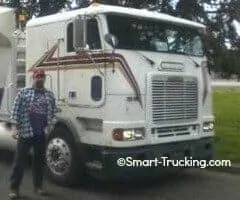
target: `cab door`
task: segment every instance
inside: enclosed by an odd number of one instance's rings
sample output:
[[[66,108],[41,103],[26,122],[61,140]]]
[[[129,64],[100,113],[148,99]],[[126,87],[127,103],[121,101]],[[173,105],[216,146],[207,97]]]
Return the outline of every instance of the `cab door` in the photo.
[[[67,99],[68,104],[84,106],[97,107],[103,104],[105,100],[105,75],[104,68],[105,64],[98,62],[99,57],[103,56],[102,51],[102,46],[99,26],[99,22],[97,18],[89,18],[86,22],[86,49],[83,51],[79,50],[77,54],[74,45],[74,27],[75,23],[71,22],[67,24],[67,42],[66,47],[67,53],[67,57],[69,57],[69,65],[65,67],[64,76],[64,81],[65,99]]]

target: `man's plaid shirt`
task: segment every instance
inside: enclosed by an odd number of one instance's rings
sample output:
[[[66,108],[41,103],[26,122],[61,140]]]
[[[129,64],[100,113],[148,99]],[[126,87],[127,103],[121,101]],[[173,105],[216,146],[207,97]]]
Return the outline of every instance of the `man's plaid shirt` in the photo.
[[[19,136],[23,138],[33,137],[33,130],[30,123],[28,109],[30,105],[34,99],[34,88],[22,88],[18,93],[15,99],[12,110],[11,115],[11,121],[16,124],[21,126],[21,128],[19,131]],[[45,95],[48,103],[47,104],[47,116],[48,126],[52,126],[56,121],[56,115],[57,111],[54,93],[46,89],[44,89]]]

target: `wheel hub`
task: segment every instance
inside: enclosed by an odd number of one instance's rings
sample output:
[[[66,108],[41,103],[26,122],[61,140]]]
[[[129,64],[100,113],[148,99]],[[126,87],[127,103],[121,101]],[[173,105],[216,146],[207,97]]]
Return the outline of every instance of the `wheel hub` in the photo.
[[[57,150],[52,150],[50,153],[51,157],[54,162],[57,162],[59,160],[61,153]]]
[[[68,145],[64,139],[60,138],[52,138],[54,139],[50,140],[47,146],[46,153],[46,158],[48,167],[54,175],[63,176],[69,171],[71,165],[72,157],[72,156],[69,145]]]

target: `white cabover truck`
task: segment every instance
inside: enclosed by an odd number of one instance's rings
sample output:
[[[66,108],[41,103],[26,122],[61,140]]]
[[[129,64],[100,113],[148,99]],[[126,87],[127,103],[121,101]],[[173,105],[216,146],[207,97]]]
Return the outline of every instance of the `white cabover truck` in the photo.
[[[97,4],[93,4],[89,7],[33,19],[28,22],[26,28],[26,45],[25,49],[26,57],[19,58],[20,53],[14,53],[17,60],[27,59],[25,73],[27,84],[21,87],[31,87],[31,77],[33,68],[43,68],[47,71],[46,87],[50,89],[55,93],[59,109],[58,120],[54,130],[49,136],[46,152],[47,158],[47,173],[57,183],[72,183],[75,178],[81,179],[81,174],[86,172],[94,176],[114,179],[155,174],[164,171],[159,167],[148,168],[118,167],[117,162],[118,158],[131,157],[138,160],[148,160],[167,156],[171,159],[183,159],[186,155],[198,159],[211,159],[213,154],[213,121],[211,88],[206,63],[204,35],[206,26],[198,23],[151,11],[142,10]],[[4,65],[1,60],[1,69],[4,73],[1,87],[4,91],[3,100],[7,98],[13,99],[18,88],[16,80],[17,73],[16,66]],[[9,146],[14,147],[9,131],[0,134],[9,137]],[[14,38],[12,45],[13,51],[18,44]],[[10,82],[4,79],[10,73],[12,78]],[[10,113],[4,113],[3,122]],[[0,29],[1,37],[4,37],[4,30]],[[0,27],[5,26],[5,21],[1,21]],[[12,102],[8,102],[8,111]],[[19,47],[14,52],[20,52]]]

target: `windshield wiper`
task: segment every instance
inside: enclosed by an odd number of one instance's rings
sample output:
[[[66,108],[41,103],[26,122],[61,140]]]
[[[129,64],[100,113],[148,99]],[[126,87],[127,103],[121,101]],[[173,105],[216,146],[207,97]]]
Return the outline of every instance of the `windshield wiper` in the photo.
[[[196,65],[194,66],[198,68],[201,67],[194,59],[192,59],[190,55],[185,52],[176,52],[179,54],[185,55]]]
[[[150,65],[153,66],[155,65],[155,62],[151,59],[147,57],[141,53],[137,51],[136,52],[140,55],[148,62],[149,62]]]

